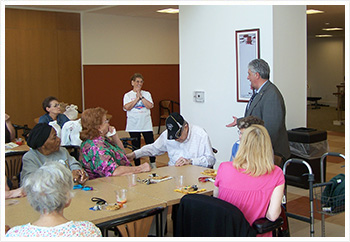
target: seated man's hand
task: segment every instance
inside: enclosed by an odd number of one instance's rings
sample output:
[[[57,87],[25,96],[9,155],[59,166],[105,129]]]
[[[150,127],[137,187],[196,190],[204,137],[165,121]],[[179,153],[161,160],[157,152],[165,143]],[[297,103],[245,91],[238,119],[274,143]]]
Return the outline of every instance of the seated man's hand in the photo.
[[[136,155],[135,156],[135,152],[131,152],[131,153],[126,154],[126,156],[128,159],[130,161],[134,159],[135,159]]]
[[[188,159],[181,157],[176,161],[175,166],[180,166],[187,165],[191,164],[191,159]]]
[[[73,177],[73,181],[78,183],[80,184],[84,184],[88,179],[89,178],[87,174],[84,169],[79,169],[81,170],[73,170],[72,173]]]
[[[139,166],[141,168],[141,172],[146,172],[151,171],[151,167],[149,163],[147,162],[143,163]]]

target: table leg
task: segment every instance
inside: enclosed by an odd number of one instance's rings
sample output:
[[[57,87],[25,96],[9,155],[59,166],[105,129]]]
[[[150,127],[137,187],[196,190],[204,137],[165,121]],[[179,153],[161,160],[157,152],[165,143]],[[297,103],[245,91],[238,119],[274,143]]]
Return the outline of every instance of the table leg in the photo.
[[[162,234],[163,228],[162,228],[163,226],[162,219],[163,215],[162,217],[162,211],[160,212],[159,213],[155,215],[156,223],[156,236],[159,237],[163,237],[163,232]]]

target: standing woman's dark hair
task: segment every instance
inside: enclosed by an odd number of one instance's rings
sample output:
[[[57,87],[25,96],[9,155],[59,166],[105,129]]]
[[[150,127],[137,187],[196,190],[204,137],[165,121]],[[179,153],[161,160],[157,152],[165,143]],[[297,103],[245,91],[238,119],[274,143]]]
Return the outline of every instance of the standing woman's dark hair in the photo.
[[[142,74],[138,73],[136,73],[132,75],[130,79],[130,81],[134,81],[137,79],[135,78],[139,78],[143,80],[144,80],[144,76],[143,78]]]

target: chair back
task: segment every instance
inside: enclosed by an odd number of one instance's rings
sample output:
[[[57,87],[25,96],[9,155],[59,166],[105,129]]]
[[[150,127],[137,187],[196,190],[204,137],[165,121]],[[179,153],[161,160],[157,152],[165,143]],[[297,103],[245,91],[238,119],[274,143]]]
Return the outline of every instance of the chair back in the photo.
[[[173,110],[172,101],[170,100],[161,100],[159,103],[159,109],[160,117],[165,118],[167,118]]]
[[[237,207],[232,204],[218,198],[213,197],[201,194],[188,194],[181,199],[177,215],[175,234],[176,237],[255,237],[257,232],[253,229],[245,218],[243,214]]]
[[[5,173],[7,177],[11,182],[12,184],[12,188],[10,189],[15,189],[19,187],[20,181],[20,173],[22,169],[22,159],[23,155],[28,151],[20,151],[16,152],[12,152],[6,153],[5,158]]]
[[[179,105],[179,103],[175,101],[171,100],[161,100],[159,103],[159,119],[158,134],[160,133],[160,129],[161,121],[166,119],[170,114],[170,113],[174,112],[174,104],[175,104]]]

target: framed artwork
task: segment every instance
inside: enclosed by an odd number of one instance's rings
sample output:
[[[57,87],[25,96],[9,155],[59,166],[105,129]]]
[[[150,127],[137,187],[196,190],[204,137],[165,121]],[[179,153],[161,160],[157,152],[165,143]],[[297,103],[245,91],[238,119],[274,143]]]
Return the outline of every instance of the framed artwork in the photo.
[[[249,30],[236,30],[236,64],[237,86],[237,102],[248,102],[253,92],[250,85],[250,82],[247,78],[248,74],[248,65],[251,60],[255,59],[260,58],[259,37],[259,29],[251,29]]]

